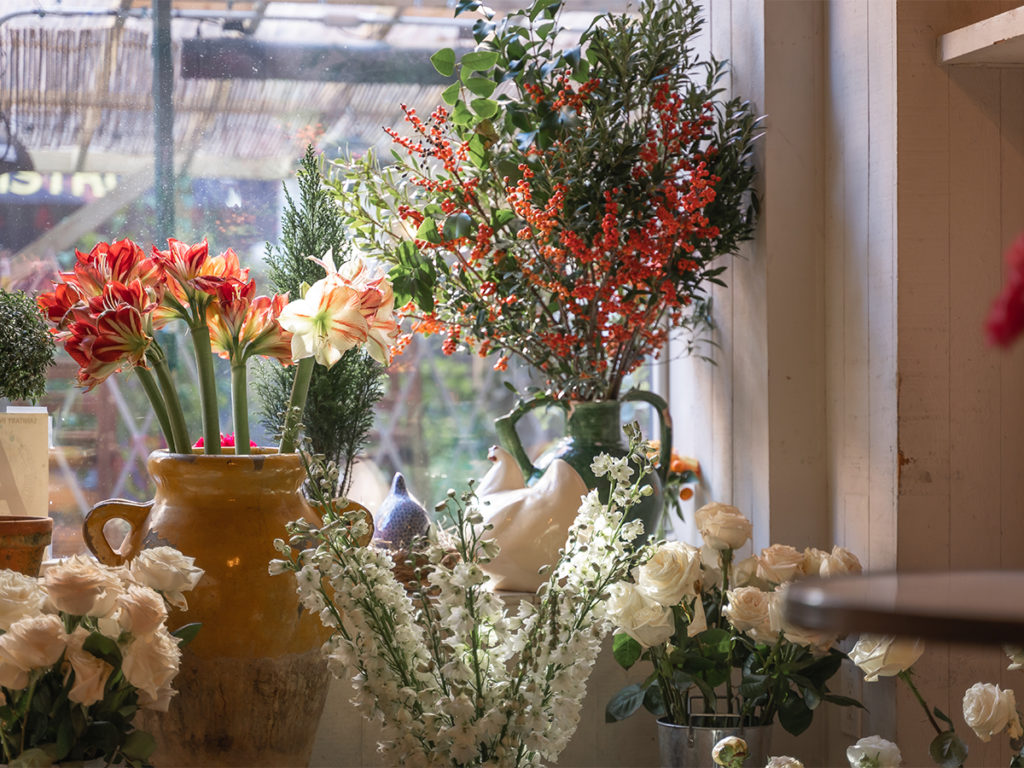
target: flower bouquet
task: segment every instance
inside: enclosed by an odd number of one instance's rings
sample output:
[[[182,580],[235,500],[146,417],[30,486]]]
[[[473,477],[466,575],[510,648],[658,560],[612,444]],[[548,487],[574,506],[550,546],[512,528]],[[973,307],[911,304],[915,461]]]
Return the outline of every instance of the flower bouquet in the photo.
[[[359,257],[336,267],[329,252],[317,261],[327,274],[289,304],[287,295],[257,296],[247,268],[242,268],[233,249],[211,257],[206,240],[191,246],[170,238],[166,252],[154,248],[150,257],[135,243],[126,239],[112,244],[100,242],[87,255],[77,251],[73,270],[61,273],[53,291],[40,294],[37,300],[67,352],[81,365],[77,382],[88,390],[125,367],[134,370],[158,419],[170,453],[189,453],[192,442],[164,350],[155,333],[172,320],[185,321],[193,344],[199,379],[204,453],[219,454],[222,447],[212,354],[216,353],[230,362],[235,452],[242,454],[250,451],[247,387],[247,361],[254,356],[272,357],[284,364],[298,363],[280,447],[281,453],[293,452],[314,361],[331,367],[347,350],[364,343],[374,358],[386,363],[399,330],[393,316],[393,297],[389,280]]]
[[[611,476],[611,494],[603,504],[594,491],[585,497],[562,554],[535,600],[522,600],[515,611],[487,586],[488,577],[480,567],[496,554],[495,544],[487,539],[472,491],[459,498],[454,490],[443,505],[453,517],[451,534],[460,558],[452,564],[446,548],[434,541],[426,545],[423,565],[409,595],[392,573],[393,561],[387,550],[357,546],[358,537],[366,533],[366,523],[357,515],[339,513],[331,504],[331,485],[314,490],[325,506],[323,527],[317,528],[301,521],[292,524],[290,541],[275,543],[287,559],[272,562],[271,573],[294,572],[301,600],[333,633],[324,647],[334,675],[351,679],[356,691],[355,703],[367,717],[383,721],[382,750],[391,764],[442,766],[518,766],[554,762],[576,728],[586,684],[608,624],[605,598],[610,587],[626,576],[642,555],[630,544],[640,533],[640,523],[624,522],[624,512],[646,492],[645,476],[649,469],[637,428],[633,427],[630,454],[618,460],[603,456],[595,469]]]
[[[0,570],[0,683],[3,695],[0,726],[4,763],[13,766],[43,766],[58,762],[103,759],[108,764],[146,765],[155,745],[152,736],[132,725],[139,708],[166,711],[174,693],[172,682],[179,669],[180,645],[194,636],[200,625],[186,625],[170,633],[166,626],[167,604],[186,609],[185,592],[193,589],[203,573],[192,560],[167,546],[144,551],[127,567],[109,568],[77,555],[51,566],[40,579]]]
[[[652,672],[644,682],[625,687],[608,704],[605,715],[610,722],[623,719],[644,706],[657,717],[677,725],[714,725],[718,716],[730,715],[733,725],[769,725],[777,718],[788,732],[798,735],[810,726],[815,709],[823,702],[860,707],[857,701],[831,692],[827,684],[846,656],[836,646],[837,637],[808,631],[787,624],[780,613],[786,584],[805,575],[830,575],[861,571],[857,557],[840,546],[829,552],[808,548],[803,552],[779,543],[735,564],[732,552],[749,540],[753,526],[735,507],[714,503],[697,510],[696,521],[705,542],[702,549],[679,541],[657,545],[651,558],[634,572],[634,581],[613,585],[608,610],[618,629],[613,645],[616,660],[627,669],[641,659],[651,662]]]
[[[339,202],[362,250],[391,260],[395,290],[415,319],[412,331],[445,334],[444,352],[463,348],[498,357],[494,368],[503,370],[514,355],[536,370],[557,398],[586,401],[618,399],[623,378],[665,345],[669,327],[698,328],[708,318],[710,285],[722,284],[720,259],[752,236],[756,209],[751,158],[758,122],[748,102],[721,99],[722,61],[701,59],[691,45],[703,26],[695,1],[640,2],[636,14],[602,14],[573,44],[567,42],[558,23],[561,1],[541,0],[498,21],[479,0],[460,0],[455,13],[480,12],[472,30],[478,47],[458,59],[451,48],[438,51],[431,59],[440,74],[456,78],[443,94],[445,102],[425,119],[406,108],[411,136],[392,131],[394,164],[382,166],[374,156],[337,162],[333,176]]]

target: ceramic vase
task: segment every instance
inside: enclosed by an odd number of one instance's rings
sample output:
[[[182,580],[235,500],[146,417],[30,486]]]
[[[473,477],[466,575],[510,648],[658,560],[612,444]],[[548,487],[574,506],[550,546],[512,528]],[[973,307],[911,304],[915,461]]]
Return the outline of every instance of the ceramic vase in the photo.
[[[264,451],[251,455],[185,455],[156,451],[149,457],[148,468],[157,488],[153,502],[143,504],[114,500],[98,504],[87,516],[83,530],[86,543],[103,563],[116,565],[130,559],[143,548],[169,545],[192,557],[206,573],[188,597],[188,612],[173,611],[167,622],[171,628],[193,622],[203,623],[196,638],[184,651],[174,687],[178,692],[167,713],[140,712],[139,726],[155,735],[158,745],[153,761],[159,766],[307,766],[326,695],[329,675],[319,649],[327,634],[318,620],[301,609],[291,575],[269,576],[268,561],[280,555],[273,549],[274,538],[287,538],[285,523],[301,518],[319,522],[299,490],[306,476],[298,455]],[[116,551],[104,535],[103,526],[110,519],[125,519],[131,530]]]

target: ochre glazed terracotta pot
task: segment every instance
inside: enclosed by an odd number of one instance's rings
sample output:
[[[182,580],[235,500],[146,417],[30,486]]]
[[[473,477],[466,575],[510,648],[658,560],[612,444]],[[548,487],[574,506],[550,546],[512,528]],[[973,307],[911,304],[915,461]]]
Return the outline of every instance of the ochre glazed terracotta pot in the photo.
[[[37,577],[40,571],[43,555],[52,538],[53,520],[48,517],[20,516],[0,516],[0,569],[10,569],[29,576]]]
[[[167,713],[145,713],[139,726],[154,733],[159,744],[153,762],[166,766],[307,766],[326,695],[328,672],[319,650],[326,635],[318,620],[301,610],[291,575],[269,576],[268,561],[280,556],[273,547],[274,538],[287,538],[285,523],[302,517],[319,522],[299,490],[306,476],[298,455],[263,452],[252,455],[184,455],[155,451],[147,464],[157,489],[154,501],[144,504],[111,499],[92,508],[84,525],[85,541],[102,562],[115,565],[130,559],[143,548],[170,545],[192,558],[206,572],[193,592],[187,594],[188,612],[173,611],[167,622],[171,628],[197,621],[203,625],[194,641],[185,649],[174,687],[179,691]],[[132,529],[116,552],[102,533],[104,524],[113,518],[126,520]]]

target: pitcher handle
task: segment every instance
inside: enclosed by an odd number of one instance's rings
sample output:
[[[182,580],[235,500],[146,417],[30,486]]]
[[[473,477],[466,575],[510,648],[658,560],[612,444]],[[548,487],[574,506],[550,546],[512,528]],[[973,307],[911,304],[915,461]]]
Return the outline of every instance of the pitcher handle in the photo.
[[[498,436],[499,442],[515,459],[521,470],[525,479],[529,478],[539,471],[532,463],[529,457],[526,453],[516,429],[517,422],[529,412],[538,407],[556,405],[567,411],[568,407],[565,403],[545,393],[529,400],[522,401],[507,414],[495,420],[495,425]]]
[[[136,534],[141,531],[153,505],[152,501],[141,503],[120,499],[112,499],[96,504],[86,515],[82,528],[85,544],[101,563],[110,566],[121,565],[136,555],[140,549],[135,542],[140,539]],[[115,551],[104,534],[104,527],[107,522],[114,519],[125,520],[131,528],[119,549]]]
[[[622,395],[620,401],[644,401],[653,407],[658,417],[659,423],[660,450],[659,454],[658,475],[664,487],[667,482],[671,459],[672,443],[672,422],[667,403],[663,398],[649,391],[633,389]]]

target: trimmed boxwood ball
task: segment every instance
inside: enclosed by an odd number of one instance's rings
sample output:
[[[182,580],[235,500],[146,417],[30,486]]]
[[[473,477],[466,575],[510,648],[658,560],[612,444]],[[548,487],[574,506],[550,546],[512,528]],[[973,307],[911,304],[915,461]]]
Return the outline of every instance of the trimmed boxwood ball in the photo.
[[[54,341],[33,299],[21,291],[11,292],[0,289],[0,397],[12,400],[27,400],[35,403],[45,393],[46,369],[54,363]]]

